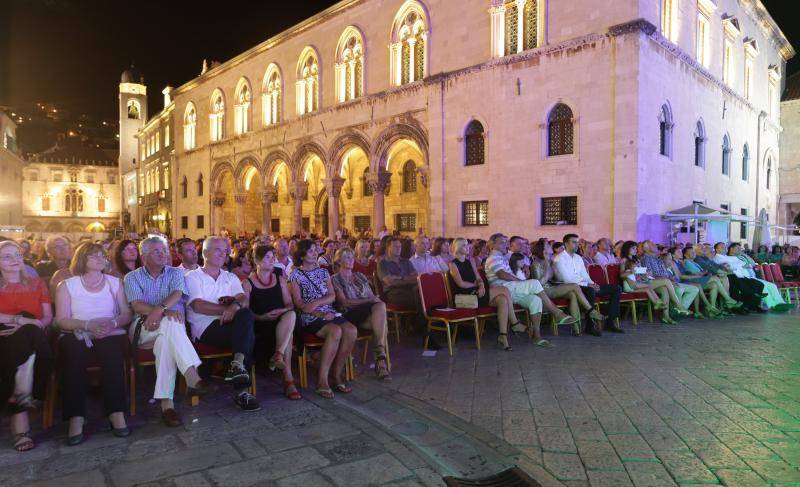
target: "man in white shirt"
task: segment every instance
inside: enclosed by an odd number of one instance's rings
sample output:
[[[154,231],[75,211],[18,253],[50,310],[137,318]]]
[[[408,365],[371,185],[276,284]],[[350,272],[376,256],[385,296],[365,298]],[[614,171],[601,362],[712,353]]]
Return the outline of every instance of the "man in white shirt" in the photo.
[[[558,324],[575,324],[577,320],[568,315],[554,305],[545,292],[540,282],[535,279],[521,280],[514,275],[508,263],[507,253],[508,247],[508,238],[502,234],[495,234],[490,237],[488,244],[490,252],[484,267],[490,286],[503,286],[509,289],[513,302],[527,308],[529,312],[534,339],[534,343],[539,346],[548,346],[549,342],[541,338],[540,329],[542,311],[543,307],[553,314]],[[522,330],[511,327],[517,332]]]
[[[286,239],[280,238],[275,244],[275,254],[276,260],[273,266],[282,269],[285,276],[289,276],[293,269],[293,262],[290,253],[289,245]]]
[[[175,243],[176,250],[181,263],[178,267],[183,273],[184,275],[190,271],[198,268],[198,256],[195,242],[191,239],[187,238],[181,238]]]
[[[608,311],[606,315],[605,329],[612,332],[625,333],[616,322],[619,315],[619,303],[621,292],[620,286],[606,284],[600,285],[592,281],[588,273],[582,257],[576,253],[579,246],[578,236],[574,234],[566,234],[563,239],[565,251],[555,256],[553,265],[556,279],[560,282],[575,284],[579,285],[590,304],[594,307],[596,296],[608,297]],[[586,332],[595,336],[601,336],[600,327],[589,327],[587,321]]]
[[[415,246],[415,254],[409,259],[418,274],[441,272],[437,259],[430,255],[430,240],[422,234],[421,236],[417,236],[414,242]]]
[[[718,243],[715,247],[716,254],[713,260],[719,264],[727,264],[735,278],[729,277],[732,295],[737,291],[748,292],[758,295],[760,299],[759,306],[762,310],[769,309],[785,304],[779,290],[775,284],[756,277],[754,267],[749,260],[739,255],[742,249],[740,244],[732,243],[728,246],[727,255],[724,255],[724,244]]]
[[[230,251],[227,239],[216,236],[210,236],[203,243],[204,266],[187,273],[185,279],[188,292],[187,318],[191,325],[193,339],[213,346],[232,350],[234,355],[225,377],[225,382],[231,382],[236,392],[234,402],[236,406],[246,411],[258,411],[260,407],[255,397],[246,390],[252,382],[247,368],[251,362],[255,339],[254,332],[254,314],[248,308],[248,301],[238,277],[222,268]]]
[[[614,254],[611,241],[607,238],[601,238],[597,243],[598,251],[595,257],[596,264],[603,266],[618,264],[618,260]]]

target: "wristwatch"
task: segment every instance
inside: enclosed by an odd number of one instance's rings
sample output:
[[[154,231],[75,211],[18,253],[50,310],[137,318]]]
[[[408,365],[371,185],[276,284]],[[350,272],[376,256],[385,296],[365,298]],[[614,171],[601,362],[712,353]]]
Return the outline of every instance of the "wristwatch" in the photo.
[[[159,303],[158,305],[162,310],[163,311],[169,310],[168,309],[168,307],[163,304],[164,303]]]
[[[233,301],[233,303],[232,304],[238,305],[236,306],[240,309],[242,309],[242,304],[237,301]]]

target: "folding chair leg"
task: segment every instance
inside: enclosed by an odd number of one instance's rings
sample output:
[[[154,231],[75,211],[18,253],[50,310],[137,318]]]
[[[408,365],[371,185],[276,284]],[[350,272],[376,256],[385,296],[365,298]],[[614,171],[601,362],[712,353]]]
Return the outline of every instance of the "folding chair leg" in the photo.
[[[480,343],[481,339],[480,330],[480,326],[478,321],[477,318],[474,321],[475,337],[477,350],[480,350]]]
[[[647,304],[647,309],[649,321],[651,324],[654,323],[653,316],[653,311],[652,304],[648,299]]]
[[[558,327],[557,323],[553,314],[551,314],[551,332],[553,336],[557,336],[558,334]]]
[[[453,354],[453,348],[455,336],[451,335],[450,325],[449,323],[445,323],[445,327],[446,331],[448,346],[449,355],[452,356]],[[456,330],[456,334],[458,330],[458,328],[457,327]]]
[[[390,358],[389,343],[388,334],[384,343],[384,349],[386,357],[387,363],[387,367],[391,372],[391,363]]]
[[[632,319],[634,326],[638,325],[638,318],[637,313],[636,302],[635,301],[631,301],[631,305]]]
[[[250,389],[250,393],[254,396],[256,396],[257,392],[256,379],[256,373],[255,364],[251,364],[250,371],[250,378],[251,382]]]
[[[364,343],[362,355],[362,365],[366,365],[367,361],[368,350],[369,344],[369,340],[364,340]]]
[[[132,417],[136,415],[136,374],[134,368],[134,366],[130,366],[128,371],[130,388],[130,416]]]
[[[307,352],[305,347],[303,347],[302,353],[298,355],[298,361],[300,380],[300,384],[301,388],[308,388],[307,365]]]
[[[426,330],[426,335],[424,339],[423,348],[423,350],[427,350],[430,336],[431,331],[432,333],[431,326],[431,322],[432,321],[428,320]],[[388,338],[387,341],[388,343]]]

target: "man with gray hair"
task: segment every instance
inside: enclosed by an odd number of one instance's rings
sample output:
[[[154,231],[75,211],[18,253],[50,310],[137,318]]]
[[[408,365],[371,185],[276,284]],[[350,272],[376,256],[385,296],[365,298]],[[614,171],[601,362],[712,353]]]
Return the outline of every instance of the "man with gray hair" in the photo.
[[[175,427],[182,425],[181,418],[174,408],[173,397],[177,370],[183,374],[190,389],[190,395],[202,395],[207,391],[196,369],[202,363],[186,333],[182,298],[187,293],[182,270],[167,265],[170,255],[166,240],[158,236],[151,236],[140,242],[140,254],[144,265],[128,273],[124,279],[125,294],[136,315],[130,333],[134,347],[152,348],[156,364],[156,382],[153,398],[161,400],[162,420],[166,426]]]
[[[40,261],[35,269],[37,273],[45,282],[49,282],[50,278],[60,269],[65,269],[69,266],[72,255],[72,251],[70,241],[64,236],[60,235],[51,236],[46,240],[45,247],[49,260]]]

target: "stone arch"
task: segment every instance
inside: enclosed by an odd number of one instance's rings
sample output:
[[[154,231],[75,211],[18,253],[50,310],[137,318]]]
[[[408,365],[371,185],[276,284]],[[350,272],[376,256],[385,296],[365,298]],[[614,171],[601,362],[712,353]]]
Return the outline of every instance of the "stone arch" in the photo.
[[[258,160],[250,156],[246,156],[237,163],[234,173],[234,179],[236,182],[237,189],[241,189],[245,188],[245,177],[251,168],[254,169],[260,173],[262,172],[262,167]]]
[[[317,156],[321,161],[323,166],[327,171],[329,165],[327,159],[326,152],[320,143],[314,141],[310,141],[302,144],[296,149],[292,158],[292,166],[295,172],[296,180],[302,180],[303,172],[309,156]]]
[[[285,164],[289,170],[289,175],[292,176],[292,172],[291,169],[293,161],[292,157],[283,149],[275,149],[266,156],[261,165],[265,185],[269,184],[273,184],[275,175],[275,173],[281,164]]]
[[[231,176],[234,177],[234,181],[236,181],[235,176],[236,172],[230,162],[225,161],[216,164],[212,170],[211,177],[211,185],[212,193],[220,190],[220,185],[222,178],[226,172],[230,172]]]
[[[44,231],[46,232],[57,233],[63,232],[63,228],[61,222],[59,221],[50,221],[46,226]]]
[[[327,155],[328,163],[330,166],[329,174],[339,174],[342,168],[343,155],[354,146],[360,148],[363,152],[369,156],[371,145],[366,135],[356,130],[348,130],[334,140]]]
[[[65,231],[67,233],[82,233],[86,232],[85,227],[82,223],[73,221],[66,224]]]
[[[390,149],[395,142],[405,139],[408,139],[416,143],[424,159],[423,163],[427,166],[429,161],[428,146],[428,139],[426,130],[415,123],[399,123],[391,126],[384,130],[374,141],[371,147],[370,156],[370,165],[372,171],[376,171],[380,168],[385,169],[388,162],[388,155]]]

